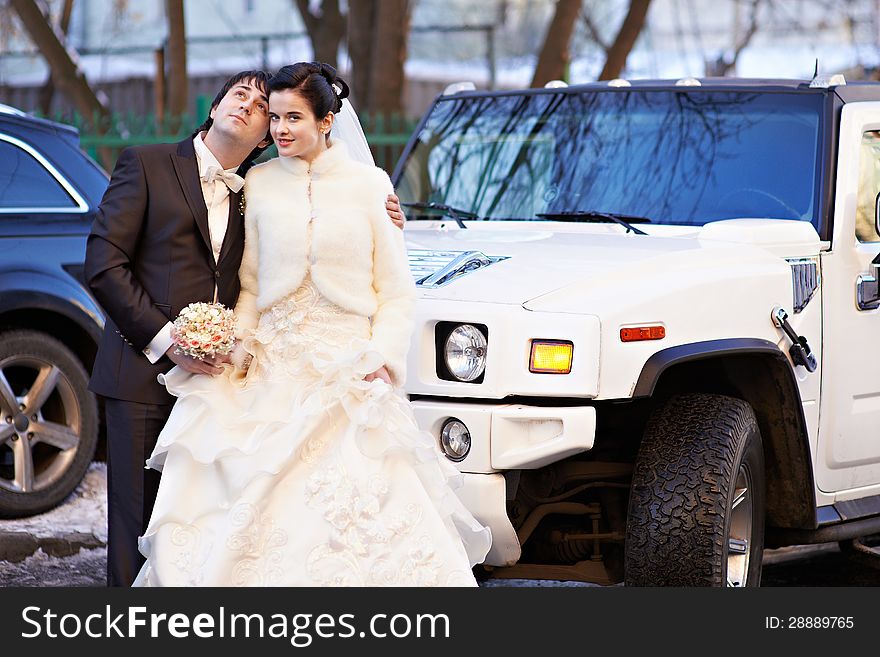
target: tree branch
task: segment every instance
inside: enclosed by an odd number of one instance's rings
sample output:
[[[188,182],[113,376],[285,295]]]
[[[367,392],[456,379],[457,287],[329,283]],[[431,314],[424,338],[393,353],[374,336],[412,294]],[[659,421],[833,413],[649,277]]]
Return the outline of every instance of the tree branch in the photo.
[[[607,51],[606,63],[598,79],[603,80],[618,78],[626,63],[626,60],[643,28],[651,0],[630,0],[629,8],[612,45]]]
[[[310,35],[318,29],[318,20],[309,10],[309,0],[295,0],[295,4],[298,8],[307,31]]]
[[[582,14],[584,24],[592,39],[601,49],[607,53],[610,49],[610,44],[603,39],[591,17],[585,10]]]

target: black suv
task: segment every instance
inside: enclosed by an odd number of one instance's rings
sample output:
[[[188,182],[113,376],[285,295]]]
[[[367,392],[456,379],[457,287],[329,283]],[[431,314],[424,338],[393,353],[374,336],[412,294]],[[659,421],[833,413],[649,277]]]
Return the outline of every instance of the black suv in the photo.
[[[60,124],[27,116],[12,108],[0,105],[0,519],[40,513],[60,503],[79,483],[95,453],[99,430],[98,405],[86,385],[103,324],[103,312],[81,281],[87,235],[96,209],[108,182],[107,174],[80,149],[77,130]]]

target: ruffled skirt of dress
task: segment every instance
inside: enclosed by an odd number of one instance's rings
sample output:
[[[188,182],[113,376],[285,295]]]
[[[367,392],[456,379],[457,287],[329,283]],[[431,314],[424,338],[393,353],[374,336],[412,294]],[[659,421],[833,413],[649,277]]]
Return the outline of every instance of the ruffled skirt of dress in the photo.
[[[146,560],[134,586],[474,586],[471,566],[483,561],[491,543],[490,531],[476,520],[453,493],[462,476],[441,454],[431,436],[417,427],[408,401],[383,381],[363,382],[363,377],[383,364],[380,355],[369,348],[369,321],[332,307],[308,284],[263,315],[259,328],[245,344],[256,357],[244,382],[229,368],[219,377],[190,375],[176,368],[163,377],[166,387],[178,400],[147,465],[164,472],[150,523],[139,547]]]

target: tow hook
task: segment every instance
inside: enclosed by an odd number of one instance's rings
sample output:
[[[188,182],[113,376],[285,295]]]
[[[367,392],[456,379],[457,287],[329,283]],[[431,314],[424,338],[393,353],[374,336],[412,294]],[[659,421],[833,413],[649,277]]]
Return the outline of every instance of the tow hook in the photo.
[[[806,368],[809,372],[814,372],[817,368],[817,361],[813,354],[806,338],[798,335],[788,321],[788,313],[782,308],[776,305],[771,314],[771,319],[775,326],[783,331],[792,342],[789,353],[793,362],[797,365],[801,365]]]

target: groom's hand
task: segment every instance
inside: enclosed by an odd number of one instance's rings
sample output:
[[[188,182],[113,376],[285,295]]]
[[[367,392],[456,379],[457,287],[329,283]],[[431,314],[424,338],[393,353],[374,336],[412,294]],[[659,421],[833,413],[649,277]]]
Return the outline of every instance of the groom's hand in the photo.
[[[400,204],[399,198],[394,194],[389,194],[386,200],[386,209],[390,219],[398,228],[403,229],[406,219]]]
[[[186,372],[197,374],[218,375],[224,371],[214,359],[206,360],[202,360],[196,359],[181,353],[175,353],[177,347],[171,346],[166,353],[169,359]]]

